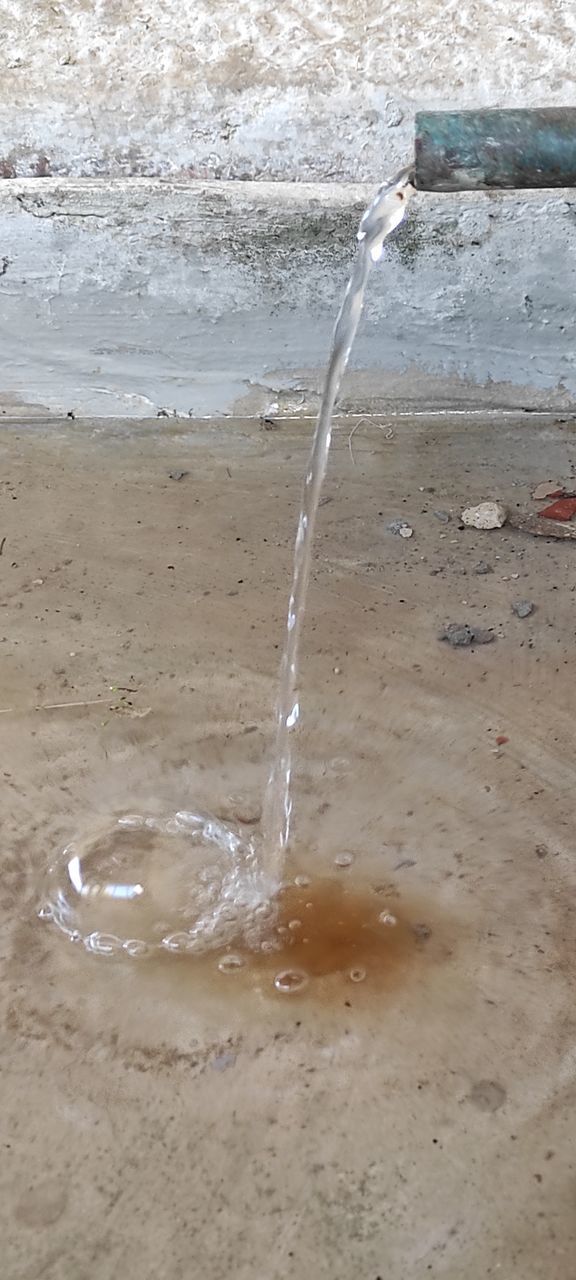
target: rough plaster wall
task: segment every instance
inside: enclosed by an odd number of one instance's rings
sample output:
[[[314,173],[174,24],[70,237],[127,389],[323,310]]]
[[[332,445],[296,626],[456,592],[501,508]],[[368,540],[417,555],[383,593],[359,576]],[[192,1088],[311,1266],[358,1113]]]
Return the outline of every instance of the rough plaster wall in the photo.
[[[342,184],[198,183],[133,179],[111,182],[45,179],[0,183],[0,403],[6,413],[20,403],[62,412],[149,415],[164,409],[186,414],[314,412],[336,310],[349,266],[355,229],[368,195],[367,188]],[[561,192],[528,196],[418,197],[371,279],[367,306],[343,400],[358,410],[455,404],[566,406],[576,401],[574,294],[576,290],[576,194]]]
[[[342,0],[286,0],[274,6],[267,0],[94,0],[0,0],[0,171],[4,176],[60,174],[80,175],[185,174],[196,177],[346,180],[373,180],[410,154],[413,112],[418,106],[515,105],[558,105],[576,100],[574,48],[576,7],[571,0]]]

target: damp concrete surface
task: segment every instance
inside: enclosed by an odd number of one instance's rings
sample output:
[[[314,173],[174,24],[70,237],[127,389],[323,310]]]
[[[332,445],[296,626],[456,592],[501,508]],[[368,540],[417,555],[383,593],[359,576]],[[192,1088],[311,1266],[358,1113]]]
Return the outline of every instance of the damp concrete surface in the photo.
[[[484,532],[458,526],[460,510],[484,499],[500,499],[516,512],[535,508],[530,493],[543,480],[569,481],[576,464],[574,421],[538,415],[463,415],[339,421],[321,513],[305,639],[293,844],[287,872],[331,881],[342,901],[379,901],[403,920],[416,944],[388,969],[368,963],[362,983],[328,970],[300,993],[278,994],[266,969],[222,974],[211,961],[107,959],[90,955],[36,917],[45,869],[65,843],[113,815],[199,805],[256,832],[272,737],[272,712],[310,422],[4,421],[0,435],[0,714],[3,840],[0,854],[2,1069],[2,1274],[9,1280],[110,1280],[120,1274],[142,1280],[315,1280],[567,1279],[574,1259],[574,687],[576,545],[503,528]],[[493,644],[453,649],[438,637],[451,621],[495,632]],[[414,530],[406,539],[387,528],[400,519]],[[530,617],[514,615],[517,600],[534,602]]]

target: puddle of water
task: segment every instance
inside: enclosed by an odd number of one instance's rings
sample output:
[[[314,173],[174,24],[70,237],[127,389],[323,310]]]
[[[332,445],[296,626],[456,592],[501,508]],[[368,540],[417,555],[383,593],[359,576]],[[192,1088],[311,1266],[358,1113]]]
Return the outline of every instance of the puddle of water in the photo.
[[[143,962],[140,974],[160,969],[168,962],[178,986],[196,992],[199,979],[205,994],[241,996],[255,990],[273,1000],[306,996],[309,1000],[340,1004],[350,997],[352,987],[362,986],[365,998],[393,989],[397,982],[403,982],[418,963],[428,967],[452,954],[451,924],[415,898],[401,899],[389,886],[362,884],[331,877],[315,878],[301,872],[282,887],[273,903],[265,899],[251,905],[234,903],[234,910],[220,920],[220,934],[204,925],[198,933],[199,945],[194,945],[194,936],[176,928],[176,914],[185,896],[180,885],[168,884],[157,866],[152,890],[162,896],[167,931],[162,939],[153,931],[159,918],[156,900],[151,910],[146,892],[131,899],[102,902],[97,894],[86,898],[76,916],[83,915],[88,932],[81,938],[88,953],[117,960],[125,953]],[[133,936],[106,933],[97,925],[130,921]]]

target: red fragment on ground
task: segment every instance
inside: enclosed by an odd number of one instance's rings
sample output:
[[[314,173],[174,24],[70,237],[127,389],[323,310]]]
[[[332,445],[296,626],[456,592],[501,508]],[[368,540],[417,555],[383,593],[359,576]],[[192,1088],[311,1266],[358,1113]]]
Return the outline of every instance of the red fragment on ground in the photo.
[[[509,742],[509,738],[504,735],[498,735],[496,738],[496,744],[499,746],[505,745]]]
[[[543,510],[539,512],[539,516],[543,518],[559,521],[570,521],[576,513],[576,498],[572,497],[565,497],[559,499]]]

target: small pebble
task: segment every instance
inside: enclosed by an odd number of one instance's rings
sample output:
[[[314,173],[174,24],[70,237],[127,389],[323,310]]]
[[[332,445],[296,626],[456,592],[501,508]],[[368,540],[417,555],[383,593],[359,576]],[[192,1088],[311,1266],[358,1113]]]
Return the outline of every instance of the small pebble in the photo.
[[[474,634],[471,628],[466,624],[450,623],[439,636],[440,639],[445,641],[453,647],[468,647],[472,645],[474,638]]]
[[[519,619],[524,619],[530,616],[534,611],[535,606],[534,606],[533,602],[526,600],[520,600],[512,604],[512,611]]]
[[[434,510],[433,513],[434,517],[442,523],[446,524],[451,521],[451,517],[450,513],[443,510]]]
[[[474,568],[474,573],[478,575],[485,575],[489,574],[493,572],[492,566],[484,560],[480,560]]]
[[[489,530],[499,528],[505,524],[507,517],[507,510],[502,503],[495,501],[487,501],[465,509],[462,513],[462,522],[466,526],[481,530]]]

